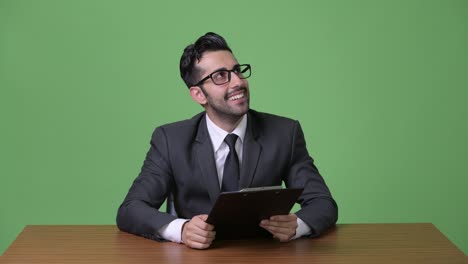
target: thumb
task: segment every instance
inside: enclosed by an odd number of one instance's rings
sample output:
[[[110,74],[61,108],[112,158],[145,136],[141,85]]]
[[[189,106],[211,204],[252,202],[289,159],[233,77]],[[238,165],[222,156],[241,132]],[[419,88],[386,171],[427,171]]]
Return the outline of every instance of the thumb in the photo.
[[[201,220],[206,221],[208,217],[208,215],[204,214],[206,215],[200,215],[198,216]]]

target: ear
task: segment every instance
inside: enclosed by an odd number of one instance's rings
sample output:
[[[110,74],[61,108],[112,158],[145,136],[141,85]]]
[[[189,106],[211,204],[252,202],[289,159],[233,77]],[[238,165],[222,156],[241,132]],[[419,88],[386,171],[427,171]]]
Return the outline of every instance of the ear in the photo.
[[[205,105],[207,102],[206,96],[205,95],[201,89],[201,88],[197,86],[193,86],[191,87],[190,88],[190,94],[193,100],[198,103],[202,105]]]

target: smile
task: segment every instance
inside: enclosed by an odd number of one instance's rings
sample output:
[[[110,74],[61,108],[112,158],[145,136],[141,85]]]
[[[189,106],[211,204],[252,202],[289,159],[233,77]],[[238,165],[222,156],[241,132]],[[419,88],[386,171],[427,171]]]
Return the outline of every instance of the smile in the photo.
[[[230,101],[234,101],[239,99],[244,98],[245,94],[244,92],[237,94],[232,96],[227,99]]]

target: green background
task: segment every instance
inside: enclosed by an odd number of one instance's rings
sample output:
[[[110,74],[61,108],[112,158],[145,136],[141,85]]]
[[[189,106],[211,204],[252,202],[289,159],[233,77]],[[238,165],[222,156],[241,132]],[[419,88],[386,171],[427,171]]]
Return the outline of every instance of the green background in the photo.
[[[415,1],[163,1],[50,1],[0,0],[0,252],[4,251],[26,224],[114,224],[116,211],[142,164],[153,129],[162,124],[189,118],[203,109],[191,99],[179,76],[178,63],[183,48],[207,31],[217,32],[227,39],[239,61],[253,65],[253,75],[250,80],[252,108],[301,120],[309,149],[339,205],[340,210],[339,223],[373,223],[432,222],[466,254],[468,250],[467,166],[468,132],[468,0]]]

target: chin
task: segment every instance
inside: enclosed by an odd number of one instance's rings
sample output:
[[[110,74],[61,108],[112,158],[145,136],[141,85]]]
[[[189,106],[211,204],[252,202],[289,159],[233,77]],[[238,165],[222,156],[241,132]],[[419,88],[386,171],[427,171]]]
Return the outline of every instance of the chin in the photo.
[[[239,115],[243,115],[247,113],[248,112],[250,108],[248,103],[247,101],[247,105],[244,107],[243,107],[237,111]]]

